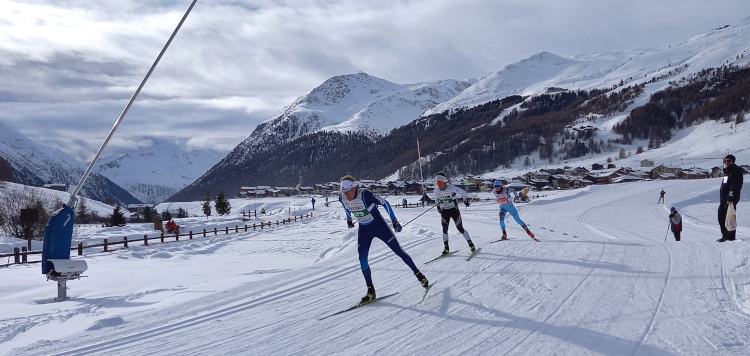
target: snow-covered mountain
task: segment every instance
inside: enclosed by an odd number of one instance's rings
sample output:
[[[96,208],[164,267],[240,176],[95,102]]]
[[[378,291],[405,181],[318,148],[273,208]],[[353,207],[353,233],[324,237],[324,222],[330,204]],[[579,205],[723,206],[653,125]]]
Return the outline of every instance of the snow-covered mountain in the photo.
[[[143,138],[139,141],[151,141],[152,145],[140,148],[122,155],[109,156],[98,160],[94,170],[107,177],[121,186],[141,201],[147,203],[160,203],[183,188],[209,169],[223,157],[226,153],[210,150],[184,150],[171,140],[159,138]]]
[[[471,107],[515,94],[524,95],[542,94],[552,88],[575,90],[580,89],[606,88],[618,85],[627,85],[654,82],[658,83],[656,90],[664,88],[671,82],[680,82],[684,78],[705,69],[725,65],[745,65],[750,59],[750,16],[735,25],[718,28],[680,43],[654,48],[582,54],[567,59],[551,53],[542,52],[489,74],[453,98],[433,107],[425,112],[424,116],[464,107]]]
[[[10,163],[18,182],[26,185],[39,186],[48,183],[56,183],[70,185],[77,185],[86,168],[82,163],[60,150],[34,142],[6,124],[0,123],[0,156]],[[101,201],[108,197],[112,197],[122,204],[137,203],[138,200],[122,188],[107,178],[99,174],[92,173],[79,193],[83,196]]]
[[[276,149],[280,146],[306,135],[318,132],[349,132],[364,133],[373,137],[386,134],[392,129],[411,122],[426,110],[453,97],[471,85],[474,81],[444,80],[440,81],[407,85],[397,84],[361,72],[353,74],[332,77],[316,88],[299,98],[272,118],[260,124],[250,135],[209,171],[179,192],[173,199],[183,199],[196,194],[205,195],[206,191],[223,191],[229,194],[237,194],[240,185],[251,183],[254,178],[241,168],[249,165],[256,154],[268,149]],[[262,164],[275,164],[271,158],[271,162]],[[297,177],[296,173],[287,176]]]
[[[275,116],[259,125],[248,138],[238,145],[236,149],[248,153],[290,141],[303,135],[319,131],[362,132],[373,135],[384,135],[394,128],[409,123],[427,110],[456,96],[476,81],[445,80],[415,84],[397,84],[360,72],[354,74],[334,76],[319,86],[296,100]]]
[[[209,190],[239,190],[239,185],[270,184],[269,178],[279,180],[280,173],[291,181],[301,174],[310,173],[307,179],[316,178],[305,165],[288,166],[288,154],[301,151],[282,145],[301,139],[304,135],[319,131],[355,132],[369,135],[387,132],[393,128],[415,122],[430,115],[471,108],[516,94],[526,97],[545,93],[572,90],[610,89],[643,86],[642,91],[624,110],[604,116],[596,115],[586,119],[598,129],[596,140],[616,140],[622,137],[611,129],[626,117],[631,110],[647,103],[652,93],[684,83],[692,76],[706,69],[730,65],[742,66],[750,62],[750,17],[734,25],[721,27],[679,43],[656,48],[583,54],[568,59],[545,51],[491,73],[477,81],[446,81],[415,85],[399,85],[361,73],[333,77],[309,93],[301,97],[277,115],[257,127],[254,132],[217,165],[178,194],[180,201]],[[464,151],[474,150],[477,144],[494,145],[495,136],[485,136],[486,142],[470,142],[469,137],[462,137],[455,146],[434,145],[433,151],[420,153],[426,156],[448,149],[456,150],[466,143],[474,145]],[[322,161],[321,155],[343,155],[329,148],[343,143],[344,139],[328,142],[327,152],[309,155],[311,164]],[[348,152],[350,160],[364,162],[369,152]],[[253,158],[258,152],[272,148],[278,149],[274,157]],[[606,160],[612,152],[603,152],[594,160]],[[316,140],[300,141],[298,146],[309,145]],[[416,137],[404,137],[402,141],[416,142]],[[621,147],[629,151],[635,151],[635,147]],[[498,120],[509,111],[498,114]],[[502,121],[486,121],[493,125]],[[394,154],[404,150],[402,145]],[[636,147],[647,143],[637,142]],[[384,177],[370,176],[375,180]],[[506,164],[516,165],[516,161]]]

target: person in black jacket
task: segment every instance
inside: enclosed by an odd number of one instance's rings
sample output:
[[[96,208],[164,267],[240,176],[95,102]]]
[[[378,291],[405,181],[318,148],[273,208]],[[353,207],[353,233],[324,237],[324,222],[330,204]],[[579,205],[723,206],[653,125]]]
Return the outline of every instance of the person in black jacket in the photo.
[[[720,204],[718,210],[718,219],[723,238],[717,240],[718,242],[731,241],[735,240],[736,231],[728,231],[725,226],[727,211],[729,204],[733,204],[735,209],[737,209],[737,205],[740,199],[740,193],[743,182],[743,169],[735,164],[735,156],[730,154],[725,157],[723,161],[725,166],[724,171],[725,175],[722,180],[720,188]]]
[[[670,219],[670,228],[674,235],[675,241],[680,241],[681,237],[682,225],[682,220],[681,216],[677,211],[675,207],[672,207],[670,210],[669,221]]]

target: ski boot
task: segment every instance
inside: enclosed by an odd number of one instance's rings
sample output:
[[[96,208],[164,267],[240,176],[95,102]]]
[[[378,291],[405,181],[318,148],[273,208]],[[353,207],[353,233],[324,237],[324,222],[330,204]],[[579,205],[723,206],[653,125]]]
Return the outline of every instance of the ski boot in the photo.
[[[450,250],[449,252],[449,245],[447,241],[445,241],[444,244],[444,250],[442,251],[442,255],[446,255],[449,254]]]
[[[420,283],[424,288],[428,288],[429,284],[429,282],[425,276],[418,270],[415,270],[414,273]]]
[[[508,239],[507,236],[506,230],[502,230],[502,235],[501,240],[506,240]]]
[[[365,303],[367,303],[373,301],[376,297],[376,293],[373,285],[372,284],[368,284],[367,294],[363,297],[362,298],[360,304]]]
[[[524,224],[522,227],[526,232],[532,239],[535,238],[534,234],[530,231],[526,225]]]
[[[472,253],[476,251],[476,249],[472,241],[471,240],[467,240],[469,246]]]

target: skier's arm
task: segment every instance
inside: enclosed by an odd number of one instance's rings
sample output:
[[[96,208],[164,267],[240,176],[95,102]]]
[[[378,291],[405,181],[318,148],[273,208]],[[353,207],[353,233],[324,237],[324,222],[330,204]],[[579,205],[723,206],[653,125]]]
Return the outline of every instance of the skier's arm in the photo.
[[[379,196],[377,196],[373,193],[368,190],[363,192],[362,197],[363,200],[368,207],[368,210],[372,211],[372,209],[369,203],[371,202],[377,205],[382,205],[388,214],[391,220],[396,220],[395,215],[389,203],[384,199]]]
[[[464,201],[468,201],[468,195],[465,190],[462,189],[455,186],[451,186],[454,188],[452,189],[453,193],[455,193],[459,194],[464,200]]]

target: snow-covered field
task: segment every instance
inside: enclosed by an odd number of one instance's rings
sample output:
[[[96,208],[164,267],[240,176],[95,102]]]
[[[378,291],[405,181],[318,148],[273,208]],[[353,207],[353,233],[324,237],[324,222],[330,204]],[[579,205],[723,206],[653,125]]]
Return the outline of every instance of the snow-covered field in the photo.
[[[513,220],[506,221],[511,241],[489,243],[499,237],[497,205],[482,201],[462,209],[465,226],[482,251],[467,263],[468,246],[451,224],[451,244],[459,253],[428,265],[423,264],[442,250],[439,216],[433,209],[407,225],[397,238],[428,278],[436,283],[421,305],[422,289],[408,268],[382,242],[374,242],[370,256],[374,282],[380,296],[399,291],[396,296],[323,321],[317,319],[354,304],[366,292],[356,254],[356,229],[347,229],[343,210],[337,202],[326,208],[318,196],[314,218],[252,232],[204,237],[144,247],[137,243],[106,254],[88,250],[82,258],[90,265],[84,280],[68,282],[70,302],[53,303],[57,287],[42,276],[39,264],[15,265],[0,268],[0,355],[184,355],[188,354],[245,355],[750,355],[750,277],[749,273],[750,207],[746,202],[738,204],[739,241],[716,243],[719,179],[638,182],[561,191],[518,206],[521,215],[541,242],[532,242]],[[232,201],[234,211],[264,207],[275,216],[302,215],[311,211],[309,198]],[[74,241],[121,240],[121,235],[142,235],[147,227],[130,225],[123,228],[87,229],[74,236]],[[179,223],[193,230],[242,224],[239,214],[226,217],[181,219]],[[676,206],[686,222],[681,243],[667,233],[669,206]],[[424,208],[396,208],[397,216],[403,225],[424,212]],[[666,191],[667,204],[656,204],[661,188]],[[393,205],[404,197],[388,198]]]

